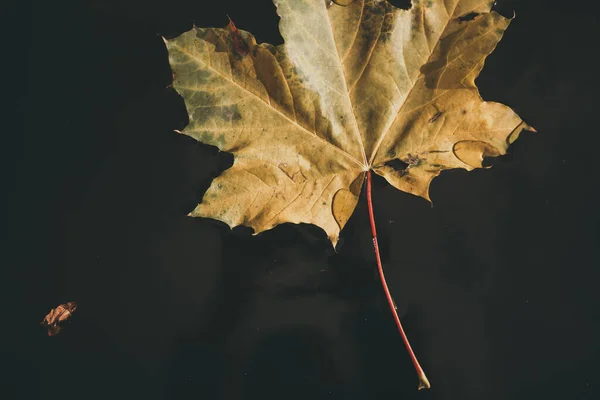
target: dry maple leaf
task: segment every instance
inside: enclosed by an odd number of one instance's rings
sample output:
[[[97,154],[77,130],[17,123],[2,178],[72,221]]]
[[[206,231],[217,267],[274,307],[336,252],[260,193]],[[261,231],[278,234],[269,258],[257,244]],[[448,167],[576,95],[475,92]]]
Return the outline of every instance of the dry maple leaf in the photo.
[[[427,199],[431,180],[443,170],[455,168],[472,169],[482,167],[483,157],[502,155],[523,129],[532,129],[507,106],[481,100],[475,81],[487,55],[491,53],[511,21],[492,11],[494,0],[413,0],[411,10],[397,9],[385,0],[328,1],[324,0],[274,0],[280,19],[280,31],[286,42],[282,45],[257,44],[251,33],[236,29],[232,22],[222,29],[197,27],[166,42],[174,75],[173,87],[184,97],[190,121],[182,133],[234,155],[234,165],[214,180],[200,203],[189,215],[220,220],[232,227],[242,224],[253,228],[256,234],[282,223],[309,223],[322,227],[335,247],[340,232],[355,208],[365,176],[370,187],[370,171],[377,173],[398,189]],[[407,167],[398,171],[387,164],[400,159]],[[390,306],[392,301],[380,271]],[[374,228],[369,190],[370,219]]]
[[[77,308],[77,302],[67,302],[67,303],[58,305],[56,308],[51,309],[40,324],[48,328],[48,336],[53,336],[59,333],[62,328],[61,324],[71,318],[74,312]]]
[[[249,32],[230,28],[195,28],[166,42],[174,75],[173,87],[184,97],[190,121],[182,133],[235,155],[234,165],[213,181],[192,215],[220,220],[232,227],[243,224],[252,227],[256,234],[282,223],[309,223],[322,227],[335,246],[341,230],[355,208],[366,171],[372,170],[398,189],[428,199],[430,181],[444,169],[461,168],[469,170],[480,167],[483,157],[501,155],[527,125],[507,106],[481,100],[474,81],[482,68],[486,57],[494,48],[511,20],[491,11],[493,0],[414,0],[411,10],[399,10],[384,0],[358,0],[345,7],[334,5],[328,7],[325,0],[274,0],[281,18],[280,29],[285,45],[258,44]],[[409,165],[399,172],[385,164],[397,158]],[[240,38],[250,50],[246,55],[238,51]],[[478,13],[474,19],[461,21],[461,16]]]

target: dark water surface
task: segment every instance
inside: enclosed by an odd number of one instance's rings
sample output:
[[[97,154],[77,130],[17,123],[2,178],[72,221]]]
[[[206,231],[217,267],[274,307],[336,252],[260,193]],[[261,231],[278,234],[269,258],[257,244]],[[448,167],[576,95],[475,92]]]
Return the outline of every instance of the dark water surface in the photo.
[[[186,218],[214,177],[231,164],[231,156],[172,132],[187,124],[183,101],[168,86],[171,76],[162,36],[175,36],[192,26],[224,26],[227,13],[239,28],[253,32],[259,40],[280,44],[274,5],[270,1],[94,0],[24,3],[18,10],[4,37],[5,86],[15,89],[16,124],[3,132],[6,212],[3,268],[9,272],[3,327],[3,399],[425,399],[456,400],[545,399],[578,400],[600,398],[599,201],[597,50],[598,12],[582,3],[498,0],[497,9],[506,16],[517,15],[477,82],[484,99],[508,104],[540,132],[524,134],[490,170],[445,172],[432,183],[433,207],[375,178],[373,197],[383,259],[389,284],[411,342],[434,387],[428,392],[416,392],[417,381],[390,314],[377,279],[364,196],[344,231],[336,254],[319,227],[286,225],[253,237],[247,228],[230,229],[217,221]],[[49,309],[67,300],[80,303],[72,322],[59,336],[48,338],[38,324]]]

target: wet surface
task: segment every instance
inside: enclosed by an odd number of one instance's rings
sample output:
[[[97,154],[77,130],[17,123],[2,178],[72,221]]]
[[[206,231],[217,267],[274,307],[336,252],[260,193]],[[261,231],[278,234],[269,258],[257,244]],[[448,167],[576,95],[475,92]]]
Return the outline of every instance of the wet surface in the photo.
[[[432,209],[426,201],[397,191],[376,176],[373,195],[383,262],[389,285],[413,347],[432,384],[431,392],[416,392],[417,381],[386,304],[376,274],[364,195],[342,234],[336,254],[321,229],[304,225],[284,225],[255,237],[245,228],[231,229],[216,221],[186,218],[216,175],[232,164],[230,156],[175,132],[188,123],[183,100],[170,88],[171,74],[162,35],[171,37],[196,26],[226,26],[228,13],[240,29],[250,31],[261,41],[280,44],[275,9],[269,1],[245,2],[222,0],[206,8],[201,1],[94,1],[36,2],[20,10],[6,44],[16,72],[3,77],[9,87],[15,87],[18,124],[5,132],[7,213],[4,260],[13,283],[2,349],[11,371],[1,377],[13,398],[286,399],[587,399],[598,398],[600,369],[600,301],[597,295],[599,216],[596,64],[589,57],[597,30],[597,11],[541,1],[498,1],[495,7],[504,16],[517,15],[477,80],[483,99],[508,104],[540,133],[523,133],[504,157],[490,162],[494,168],[472,172],[446,171],[431,184]],[[62,335],[48,337],[38,323],[52,306],[73,299],[79,307]],[[67,375],[69,385],[57,385]]]

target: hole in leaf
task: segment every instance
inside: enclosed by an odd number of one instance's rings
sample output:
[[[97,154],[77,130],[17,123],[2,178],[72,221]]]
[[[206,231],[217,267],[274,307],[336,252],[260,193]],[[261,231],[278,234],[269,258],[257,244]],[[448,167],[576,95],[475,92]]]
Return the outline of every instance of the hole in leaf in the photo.
[[[388,2],[398,8],[407,10],[411,8],[412,4],[411,5],[411,0],[388,0]]]
[[[390,167],[396,171],[404,171],[408,168],[409,164],[399,159],[393,159],[393,160],[386,162],[385,165]]]
[[[459,17],[458,16],[459,21],[463,22],[465,21],[469,21],[474,19],[480,14],[473,12],[472,12]]]

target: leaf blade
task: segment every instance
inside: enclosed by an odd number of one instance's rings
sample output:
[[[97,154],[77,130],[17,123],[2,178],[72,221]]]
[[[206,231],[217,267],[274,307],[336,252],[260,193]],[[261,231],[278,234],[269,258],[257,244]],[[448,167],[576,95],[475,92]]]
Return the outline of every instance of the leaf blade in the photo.
[[[399,190],[429,199],[429,183],[443,170],[453,168],[480,169],[482,157],[504,154],[523,128],[533,130],[508,107],[481,99],[475,81],[487,56],[492,52],[510,21],[491,11],[492,2],[485,0],[415,0],[410,10],[397,9],[384,0],[357,0],[346,6],[327,6],[323,0],[274,0],[281,18],[280,29],[286,43],[278,47],[257,43],[252,35],[229,24],[224,29],[196,28],[166,42],[175,77],[172,85],[184,98],[191,122],[181,133],[234,154],[234,165],[213,181],[202,201],[190,215],[218,219],[232,227],[241,224],[250,226],[258,233],[285,222],[314,224],[323,228],[334,245],[357,203],[365,171],[372,169]],[[409,166],[399,172],[386,164],[397,158]],[[460,18],[471,13],[478,14],[472,19]]]

